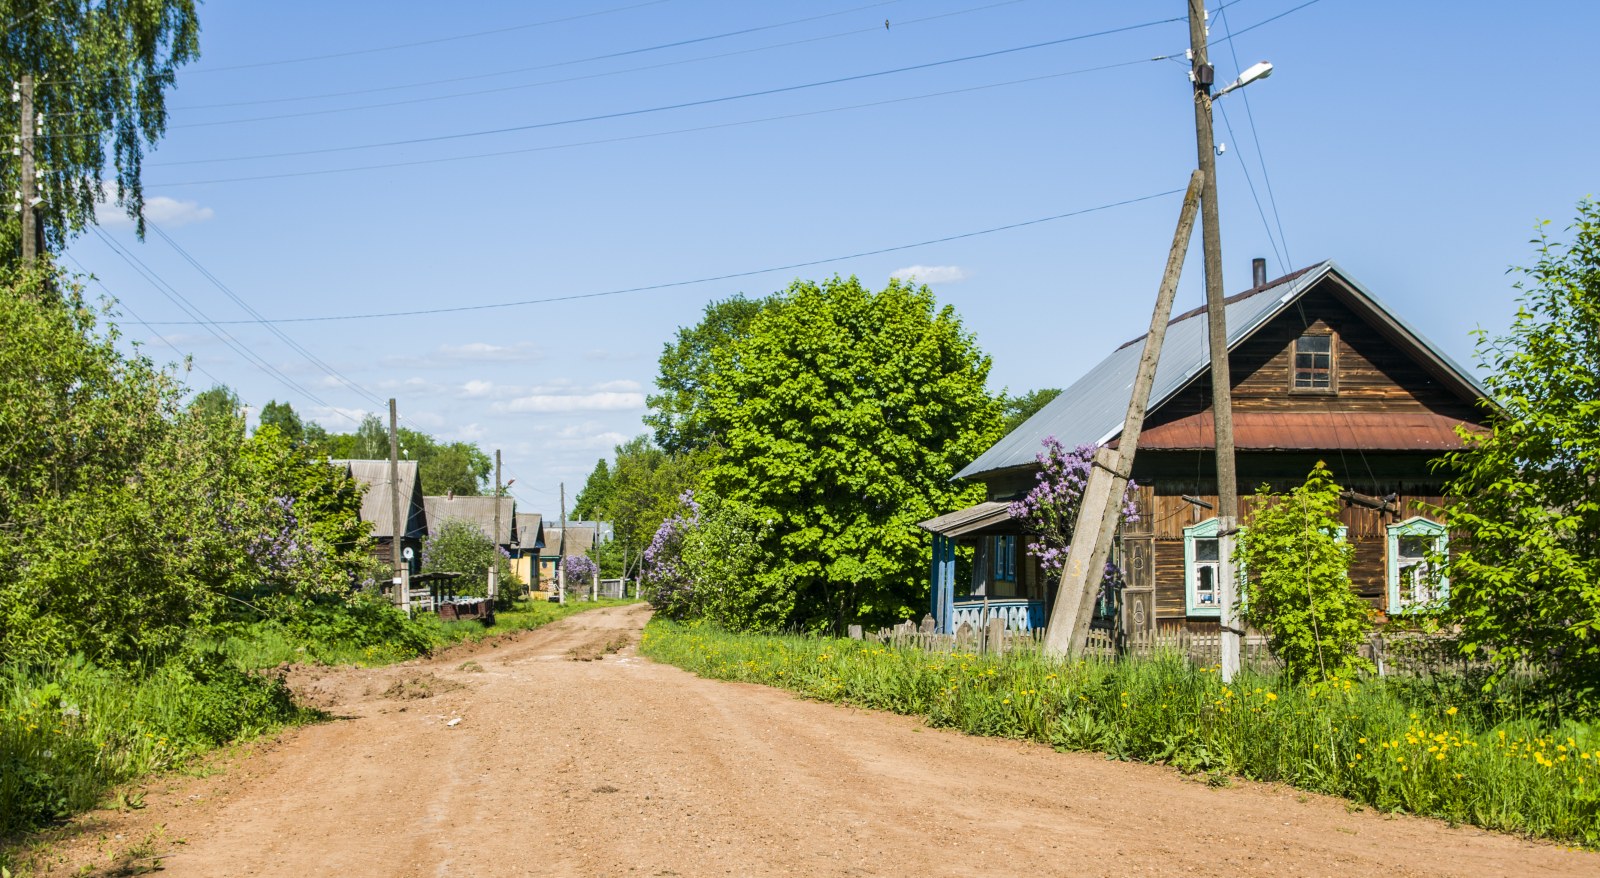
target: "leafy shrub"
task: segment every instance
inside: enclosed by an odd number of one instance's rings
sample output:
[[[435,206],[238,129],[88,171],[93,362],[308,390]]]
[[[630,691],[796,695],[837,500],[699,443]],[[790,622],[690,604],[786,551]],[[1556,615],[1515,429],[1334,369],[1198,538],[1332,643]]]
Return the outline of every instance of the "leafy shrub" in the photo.
[[[776,631],[784,626],[794,611],[796,595],[790,584],[781,581],[782,568],[772,565],[765,544],[771,536],[771,527],[759,513],[747,505],[702,491],[685,493],[680,513],[664,522],[646,553],[643,579],[654,606],[666,617],[677,619],[703,619],[735,631]]]
[[[1282,497],[1260,489],[1255,513],[1239,540],[1239,563],[1248,574],[1242,609],[1243,620],[1265,632],[1273,652],[1282,659],[1289,675],[1296,679],[1326,679],[1348,675],[1369,665],[1356,651],[1370,630],[1370,608],[1351,588],[1349,576],[1353,548],[1338,536],[1339,489],[1325,465],[1319,460],[1303,484]]]
[[[496,602],[499,608],[510,608],[519,591],[517,585],[520,581],[512,570],[507,553],[493,542],[473,523],[458,519],[443,521],[422,545],[422,572],[448,572],[463,574],[446,587],[451,594],[462,596],[485,597],[488,593],[488,571],[491,566],[498,566],[500,586]]]
[[[1494,401],[1489,435],[1465,435],[1466,448],[1442,461],[1453,478],[1446,490],[1451,530],[1449,619],[1460,626],[1463,649],[1492,657],[1498,682],[1521,662],[1530,662],[1545,672],[1553,702],[1577,715],[1600,716],[1600,523],[1600,386],[1594,378],[1600,371],[1600,201],[1580,201],[1570,243],[1552,242],[1543,228],[1535,242],[1539,260],[1530,268],[1520,269],[1518,309],[1506,336],[1478,333],[1477,358]]]
[[[1345,797],[1389,811],[1402,811],[1593,846],[1600,844],[1600,729],[1574,722],[1547,725],[1504,704],[1495,710],[1428,699],[1432,693],[1374,678],[1297,682],[1287,677],[1244,673],[1225,685],[1213,668],[1194,667],[1179,654],[1127,660],[1060,662],[1023,650],[1000,657],[900,649],[844,639],[731,634],[709,625],[656,619],[647,628],[640,646],[646,655],[708,677],[780,686],[811,698],[925,717],[930,725],[979,734],[1040,741],[1064,749],[1100,750],[1116,758],[1166,763],[1221,784],[1229,774]]]

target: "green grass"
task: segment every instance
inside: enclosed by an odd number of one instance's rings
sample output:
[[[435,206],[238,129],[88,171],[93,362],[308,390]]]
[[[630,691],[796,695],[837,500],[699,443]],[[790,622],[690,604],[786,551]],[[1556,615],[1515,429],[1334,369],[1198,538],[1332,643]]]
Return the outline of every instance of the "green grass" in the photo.
[[[442,623],[430,615],[408,622],[385,607],[330,608],[296,624],[261,622],[220,628],[195,637],[183,654],[151,668],[128,670],[101,669],[81,659],[67,659],[45,666],[0,665],[0,841],[99,805],[114,787],[149,773],[177,767],[219,745],[272,732],[288,724],[315,719],[319,714],[296,707],[280,675],[267,670],[288,662],[376,665],[404,660],[452,645],[538,627],[585,610],[628,603],[614,600],[561,605],[523,602],[498,614],[493,627],[475,621]],[[6,854],[0,849],[0,867],[7,866]]]
[[[1115,758],[1170,764],[1186,772],[1284,783],[1386,810],[1412,813],[1586,846],[1600,848],[1600,729],[1573,721],[1547,726],[1509,701],[1486,698],[1470,687],[1367,680],[1300,685],[1272,676],[1243,675],[1225,686],[1211,668],[1194,668],[1178,655],[1114,662],[1056,662],[1027,651],[1002,657],[930,653],[841,639],[740,635],[657,619],[648,626],[641,646],[646,655],[708,677],[780,686],[815,699],[920,716],[932,724],[973,734],[1040,741],[1064,750],[1102,751]]]

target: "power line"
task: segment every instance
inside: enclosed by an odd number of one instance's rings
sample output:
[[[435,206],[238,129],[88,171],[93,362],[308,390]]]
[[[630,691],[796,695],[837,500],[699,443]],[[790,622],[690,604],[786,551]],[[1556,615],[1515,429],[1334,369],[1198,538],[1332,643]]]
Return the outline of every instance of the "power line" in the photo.
[[[260,370],[317,404],[354,420],[351,416],[331,406],[255,353],[225,330],[221,329],[219,322],[210,320],[202,311],[133,254],[128,252],[97,226],[89,226],[96,236],[143,278],[193,319],[187,323],[202,326],[221,342]],[[140,325],[150,325],[139,320]]]
[[[1270,179],[1267,165],[1259,137],[1259,130],[1254,121],[1248,90],[1241,90],[1249,125],[1274,219],[1277,225],[1278,239],[1284,253],[1280,261],[1280,269],[1286,272],[1293,266]],[[1221,22],[1224,27],[1229,48],[1236,70],[1242,70],[1242,66],[1239,62],[1235,43],[1231,40],[1231,34],[1227,34],[1228,28],[1226,13],[1221,12]],[[1234,136],[1224,108],[1224,120],[1229,126],[1230,137]],[[1240,156],[1241,166],[1245,162],[1241,152]],[[1256,196],[1252,182],[1252,197]],[[1257,204],[1259,212],[1260,206],[1258,198]],[[1269,240],[1272,235],[1269,228]]]
[[[653,132],[566,143],[434,158],[370,164],[335,168],[183,181],[161,182],[146,184],[165,188],[280,179],[455,162],[634,141],[681,134],[693,133],[863,109],[967,93],[1139,65],[1175,57],[1168,55],[1133,60],[929,93],[814,110]]]
[[[365,144],[220,158],[187,160],[152,164],[166,167],[292,157],[354,151],[478,137],[629,117],[786,93],[973,61],[1137,30],[1183,20],[1179,18],[1169,18],[965,56],[800,84],[645,108],[491,129]]]
[[[1213,46],[1222,42],[1231,43],[1233,39],[1246,33],[1273,22],[1313,5],[1321,0],[1307,0],[1307,1],[1276,15],[1270,17],[1225,36],[1222,40],[1211,42]],[[1228,3],[1218,9],[1218,11],[1234,4]]]
[[[134,309],[119,297],[102,281],[85,267],[81,262],[69,253],[63,255],[78,268],[81,273],[100,287],[115,305],[127,311],[137,323],[148,326]],[[190,366],[210,378],[214,385],[220,385],[224,383],[197,362],[192,353],[185,353],[175,343],[155,329],[149,329],[155,337],[169,347]]]
[[[1267,217],[1261,201],[1258,195],[1248,166],[1241,151],[1236,151],[1239,156],[1241,169],[1244,174],[1247,184],[1268,238],[1281,273],[1288,272],[1283,254],[1279,251],[1279,246]],[[1226,108],[1221,103],[1214,104],[1220,109],[1230,140],[1236,140]]]
[[[431,96],[308,111],[173,125],[171,129],[219,126],[335,114],[408,105],[507,92],[616,76],[732,57],[879,31],[877,25],[841,32],[715,54],[568,77]],[[615,55],[604,56],[463,77],[456,77],[410,84],[297,97],[223,103],[175,108],[185,110],[293,102],[401,90],[487,78],[568,65]],[[904,27],[1019,3],[1025,0],[1003,0],[994,3],[898,22],[895,27]],[[702,40],[691,40],[664,45],[673,46]],[[795,21],[766,27],[778,27]]]
[[[1049,216],[907,244],[893,246],[832,257],[694,279],[603,291],[506,302],[424,309],[358,314],[252,320],[218,321],[223,325],[241,324],[326,322],[418,316],[481,311],[606,297],[631,293],[660,290],[748,277],[782,271],[810,267],[987,235],[1084,215],[1176,194],[1184,190],[1171,189],[1165,191]],[[148,325],[188,325],[193,321],[159,321]]]
[[[665,3],[670,0],[648,0],[631,5],[600,10],[559,18],[469,33],[410,42],[327,54],[197,69],[190,72],[205,74],[303,63],[357,56],[463,40],[541,27],[622,12]],[[81,79],[64,79],[48,80],[43,84],[88,84],[149,77],[151,73],[134,73]]]

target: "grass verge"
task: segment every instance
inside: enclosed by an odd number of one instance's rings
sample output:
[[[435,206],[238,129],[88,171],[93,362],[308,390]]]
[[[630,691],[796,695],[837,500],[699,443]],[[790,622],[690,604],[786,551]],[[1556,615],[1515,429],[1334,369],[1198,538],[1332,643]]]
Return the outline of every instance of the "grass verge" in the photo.
[[[247,739],[320,716],[296,705],[277,667],[285,663],[379,665],[408,659],[453,645],[536,628],[578,612],[626,603],[622,601],[558,604],[524,602],[498,614],[492,627],[476,622],[441,622],[431,615],[408,621],[387,607],[354,605],[286,622],[261,622],[224,627],[196,636],[182,653],[156,666],[139,669],[106,669],[78,657],[35,667],[0,666],[0,868],[9,868],[6,840],[101,804],[114,787],[150,773],[175,768],[222,744]]]
[[[788,688],[809,698],[924,717],[930,725],[981,735],[1040,741],[1064,750],[1097,751],[1121,759],[1170,764],[1185,772],[1286,783],[1302,789],[1339,796],[1382,810],[1412,813],[1594,848],[1600,846],[1600,729],[1570,721],[1551,726],[1522,714],[1516,704],[1465,695],[1468,688],[1368,680],[1299,685],[1273,676],[1244,675],[1225,686],[1211,668],[1194,668],[1179,655],[1114,662],[1056,662],[1028,652],[999,657],[929,653],[840,639],[732,634],[707,626],[652,620],[640,645],[645,655],[707,677]]]

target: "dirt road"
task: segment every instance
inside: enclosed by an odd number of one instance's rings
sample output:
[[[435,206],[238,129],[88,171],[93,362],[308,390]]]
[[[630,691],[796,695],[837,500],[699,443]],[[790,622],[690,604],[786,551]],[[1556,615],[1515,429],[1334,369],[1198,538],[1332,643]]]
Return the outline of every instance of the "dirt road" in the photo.
[[[102,815],[66,853],[63,872],[94,855],[104,865],[110,839],[138,842],[173,876],[378,876],[1108,875],[1600,875],[1600,857],[1426,820],[1348,811],[1344,802],[1251,783],[1215,790],[1169,770],[929,729],[912,719],[801,701],[779,690],[704,680],[637,657],[631,645],[594,661],[575,660],[636,639],[647,612],[633,605],[589,612],[526,635],[434,660],[374,670],[324,669],[297,681],[297,688],[345,719],[298,730],[233,762],[218,776],[183,780],[151,793],[145,810]]]

